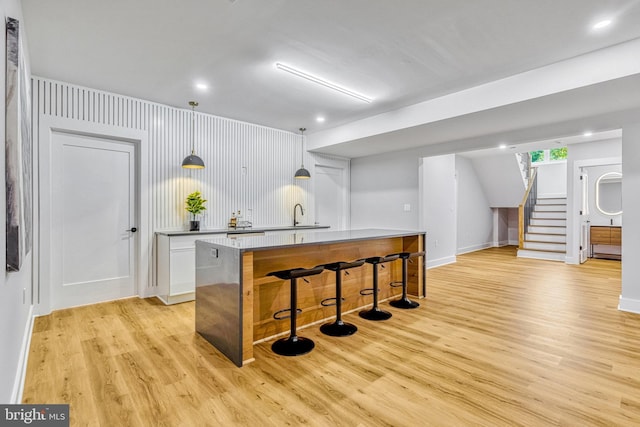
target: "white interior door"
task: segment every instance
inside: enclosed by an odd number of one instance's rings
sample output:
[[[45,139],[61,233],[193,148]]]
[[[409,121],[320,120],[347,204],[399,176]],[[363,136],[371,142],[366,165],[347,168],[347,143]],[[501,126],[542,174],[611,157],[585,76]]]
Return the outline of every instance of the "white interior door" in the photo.
[[[579,259],[579,263],[581,264],[585,262],[589,256],[590,249],[589,238],[589,190],[589,180],[586,170],[581,168],[581,173],[580,177],[582,189],[581,194],[580,225],[580,236]]]
[[[329,225],[332,230],[341,230],[346,228],[346,209],[344,177],[344,169],[317,165],[315,171],[316,212],[315,219],[320,225]]]
[[[133,144],[113,139],[100,138],[60,132],[53,132],[52,141],[52,261],[51,269],[52,289],[52,308],[56,309],[116,299],[135,295],[135,275],[136,233],[132,231],[135,227],[135,148]]]

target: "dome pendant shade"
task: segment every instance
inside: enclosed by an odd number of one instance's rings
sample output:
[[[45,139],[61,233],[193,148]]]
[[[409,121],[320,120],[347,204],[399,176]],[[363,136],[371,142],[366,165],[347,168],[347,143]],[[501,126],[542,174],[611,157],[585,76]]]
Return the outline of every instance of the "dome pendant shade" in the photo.
[[[308,179],[312,176],[310,176],[310,172],[306,169],[305,170],[304,165],[302,165],[300,169],[298,169],[295,173],[294,178],[299,179]]]
[[[195,108],[199,104],[195,101],[190,101],[189,104],[192,109],[191,137],[191,154],[186,157],[185,158],[182,163],[182,168],[189,169],[201,169],[205,168],[204,162],[200,157],[195,154]]]
[[[300,128],[302,142],[301,140],[301,149],[302,161],[301,168],[296,171],[294,177],[296,179],[308,179],[311,177],[310,173],[304,166],[304,136],[303,134],[306,129],[307,128]]]
[[[201,169],[205,168],[205,166],[203,160],[192,152],[192,154],[187,156],[184,160],[183,159],[182,166],[183,168],[192,169]]]

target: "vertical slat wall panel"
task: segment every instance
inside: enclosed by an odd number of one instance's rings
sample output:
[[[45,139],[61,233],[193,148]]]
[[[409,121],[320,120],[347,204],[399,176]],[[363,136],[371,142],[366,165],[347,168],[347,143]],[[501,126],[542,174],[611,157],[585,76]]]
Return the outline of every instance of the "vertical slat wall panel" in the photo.
[[[206,162],[205,170],[189,170],[181,168],[181,161],[191,152],[191,112],[189,108],[181,109],[42,78],[33,77],[33,98],[38,106],[38,117],[45,115],[75,119],[87,122],[148,131],[149,154],[150,192],[152,200],[152,224],[155,230],[178,230],[186,228],[189,219],[184,207],[184,201],[188,193],[199,190],[208,201],[203,221],[205,228],[225,228],[232,213],[241,210],[243,218],[258,226],[275,226],[292,224],[294,203],[301,203],[305,209],[304,223],[313,224],[313,181],[294,180],[293,174],[300,167],[302,137],[298,134],[196,112],[194,137],[196,153]],[[312,171],[311,158],[305,150],[304,165]]]

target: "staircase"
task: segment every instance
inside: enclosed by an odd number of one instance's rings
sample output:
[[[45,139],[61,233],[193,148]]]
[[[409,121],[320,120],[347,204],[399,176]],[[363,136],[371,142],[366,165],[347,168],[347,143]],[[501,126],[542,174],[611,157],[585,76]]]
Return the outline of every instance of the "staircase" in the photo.
[[[527,224],[523,242],[518,251],[518,257],[565,261],[566,253],[566,218],[567,214],[566,203],[566,198],[538,198],[530,214],[529,224]]]

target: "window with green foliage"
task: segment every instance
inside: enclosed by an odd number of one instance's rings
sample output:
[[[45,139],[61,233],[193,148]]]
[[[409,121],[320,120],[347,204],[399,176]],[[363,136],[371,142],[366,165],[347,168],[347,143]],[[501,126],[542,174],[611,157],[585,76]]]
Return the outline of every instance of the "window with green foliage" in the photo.
[[[545,160],[544,151],[542,150],[537,150],[539,151],[534,151],[530,152],[531,157],[531,161],[532,163],[541,162]]]
[[[555,148],[550,150],[550,160],[566,160],[567,156],[567,147],[562,147],[560,148]]]
[[[556,148],[543,150],[531,151],[530,154],[532,163],[538,163],[559,161],[563,161],[567,159],[567,147]]]

